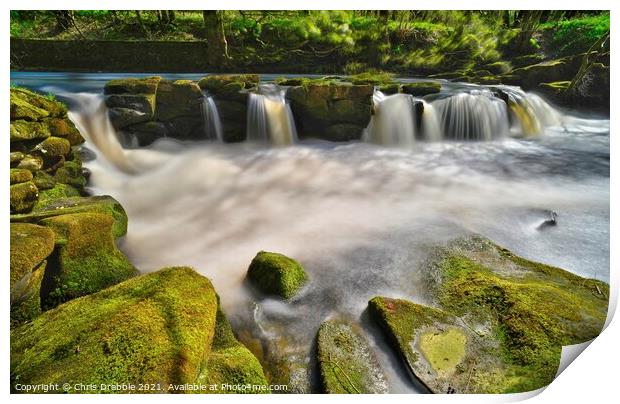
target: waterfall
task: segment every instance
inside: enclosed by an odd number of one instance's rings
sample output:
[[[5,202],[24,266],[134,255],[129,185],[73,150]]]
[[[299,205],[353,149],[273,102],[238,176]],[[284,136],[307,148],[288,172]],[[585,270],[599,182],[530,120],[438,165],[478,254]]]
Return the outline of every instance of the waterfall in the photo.
[[[413,146],[416,135],[415,131],[414,100],[413,96],[406,94],[396,94],[387,96],[378,90],[373,95],[373,103],[374,113],[368,126],[365,130],[363,136],[364,141],[383,145],[400,146]]]
[[[474,90],[468,93],[463,92],[433,101],[432,105],[438,112],[443,137],[456,140],[490,140],[501,137],[509,133],[509,120],[505,102],[495,96],[489,91]]]
[[[212,140],[223,141],[223,133],[222,124],[219,115],[218,110],[213,98],[206,93],[203,94],[202,113],[205,133],[205,137]]]
[[[268,141],[275,145],[281,146],[294,144],[297,139],[296,129],[291,109],[287,103],[285,97],[286,90],[274,85],[261,85],[259,88],[259,93],[250,93],[248,100],[247,125],[247,139],[251,141],[267,142]]]
[[[423,111],[421,119],[421,130],[425,139],[429,141],[440,141],[442,138],[441,124],[437,112],[435,108],[431,103],[421,100],[423,107]]]
[[[109,118],[103,96],[99,94],[87,93],[71,93],[67,92],[57,94],[61,97],[66,98],[71,106],[69,117],[74,123],[80,132],[88,142],[94,144],[99,151],[105,155],[107,160],[109,161],[120,170],[126,173],[135,173],[137,170],[127,156],[126,152],[120,143],[115,130]]]

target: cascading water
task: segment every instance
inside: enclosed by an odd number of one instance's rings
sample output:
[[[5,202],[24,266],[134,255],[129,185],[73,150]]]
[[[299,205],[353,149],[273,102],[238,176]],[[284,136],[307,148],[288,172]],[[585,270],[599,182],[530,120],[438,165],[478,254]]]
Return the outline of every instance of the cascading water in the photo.
[[[402,146],[409,146],[413,145],[415,138],[414,107],[414,100],[413,96],[405,94],[396,94],[387,96],[379,91],[375,91],[373,95],[374,114],[371,119],[369,125],[364,132],[363,137],[364,141],[383,145]]]
[[[203,94],[202,113],[204,123],[205,135],[207,139],[223,141],[223,130],[217,107],[213,98],[206,93]]]
[[[432,102],[433,106],[437,111],[440,119],[443,138],[458,140],[490,140],[508,135],[509,129],[506,105],[502,100],[494,97],[489,90],[475,90],[470,93],[462,92],[443,98],[438,99]]]
[[[248,103],[247,128],[247,139],[250,141],[264,142],[269,141],[274,145],[281,146],[290,145],[295,143],[297,139],[297,134],[292,112],[285,98],[286,90],[281,88],[276,85],[266,85],[259,85],[259,93],[249,93]]]

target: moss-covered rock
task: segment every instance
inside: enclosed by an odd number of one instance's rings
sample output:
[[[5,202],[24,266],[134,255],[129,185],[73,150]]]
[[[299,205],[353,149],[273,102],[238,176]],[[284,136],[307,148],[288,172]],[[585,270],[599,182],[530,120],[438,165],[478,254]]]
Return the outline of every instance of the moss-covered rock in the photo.
[[[246,90],[256,87],[259,82],[259,76],[255,74],[244,74],[240,75],[213,75],[207,76],[199,80],[198,84],[200,88],[206,91],[217,98],[232,99],[246,99],[245,95],[239,95],[239,91]]]
[[[201,89],[195,82],[188,80],[179,80],[172,82],[162,80],[159,85],[156,102],[156,111],[155,118],[160,121],[169,121],[175,118],[182,117],[194,117],[199,120],[202,120],[202,109],[203,95]]]
[[[47,117],[63,117],[67,115],[67,107],[62,103],[57,101],[51,97],[47,97],[27,89],[23,88],[10,88],[11,120],[17,119],[34,120],[38,120]]]
[[[473,236],[454,241],[446,247],[436,251],[427,265],[428,285],[435,302],[441,309],[430,308],[399,299],[375,298],[369,303],[369,311],[387,333],[395,347],[399,351],[414,374],[433,391],[440,392],[502,393],[534,390],[549,384],[557,372],[562,346],[585,342],[597,336],[605,322],[609,289],[603,282],[582,278],[561,269],[523,259],[479,236]]]
[[[437,82],[431,81],[424,81],[420,82],[407,83],[402,85],[402,93],[409,94],[418,97],[422,97],[428,95],[438,93],[441,91],[441,84]]]
[[[78,189],[83,189],[86,185],[87,181],[84,175],[84,170],[80,164],[73,161],[66,161],[63,166],[57,169],[54,175],[55,181],[59,183],[70,185]]]
[[[359,85],[366,84],[370,84],[375,86],[388,84],[393,82],[392,74],[385,72],[367,71],[365,72],[359,73],[348,77],[348,81],[349,81],[353,84]]]
[[[10,152],[10,161],[11,167],[16,167],[16,166],[25,156],[26,155],[22,152],[18,151],[13,151],[15,152]]]
[[[48,290],[44,291],[44,304],[49,307],[53,307],[60,303],[85,295],[93,293],[123,281],[138,274],[135,267],[130,263],[126,256],[117,249],[113,232],[114,219],[108,215],[99,213],[75,213],[57,216],[41,220],[40,223],[53,229],[56,234],[57,255],[54,260],[49,262],[49,279]]]
[[[11,287],[18,281],[34,269],[52,253],[55,241],[55,235],[53,231],[46,227],[27,223],[10,223],[10,277]]]
[[[104,87],[104,95],[117,94],[155,94],[157,90],[159,82],[161,81],[161,77],[157,76],[151,76],[153,77],[141,78],[125,78],[112,80],[106,83]]]
[[[34,172],[43,169],[43,160],[41,156],[28,154],[21,159],[17,165],[17,168],[21,169],[25,169]]]
[[[36,210],[27,214],[23,214],[11,215],[11,222],[24,222],[37,223],[44,219],[65,214],[82,213],[101,213],[109,216],[114,220],[112,230],[114,237],[118,238],[126,234],[127,230],[127,216],[125,211],[118,201],[109,196],[94,196],[90,197],[71,197],[59,199],[51,199],[48,201],[41,201]]]
[[[36,185],[40,192],[40,196],[41,198],[42,191],[52,189],[56,184],[54,177],[48,173],[39,170],[34,172],[33,177],[33,181],[35,185]]]
[[[65,156],[69,154],[71,150],[71,146],[70,142],[66,139],[52,136],[45,139],[34,147],[35,152],[41,153],[44,157],[48,157]]]
[[[279,296],[283,298],[288,299],[294,296],[309,279],[301,264],[294,260],[281,254],[271,252],[261,251],[255,257],[250,264],[247,275],[250,282],[262,292],[266,294]]]
[[[323,388],[326,393],[342,394],[387,393],[387,383],[379,364],[367,341],[354,324],[341,320],[328,320],[320,326],[317,336],[317,356]]]
[[[11,142],[16,142],[27,141],[35,139],[44,139],[50,137],[50,132],[48,126],[43,123],[34,121],[18,120],[12,120],[10,124],[10,138]]]
[[[55,237],[54,232],[46,227],[24,223],[11,223],[10,228],[10,281],[11,325],[14,326],[30,320],[40,314],[41,310],[40,291],[46,263],[46,258],[53,252]]]
[[[10,185],[12,185],[29,181],[31,181],[33,178],[32,172],[28,170],[24,169],[10,169]]]
[[[26,182],[19,183],[10,186],[10,203],[11,213],[22,213],[29,212],[34,206],[38,199],[38,189],[31,180]]]
[[[216,385],[219,389],[206,391],[210,393],[269,393],[267,381],[260,363],[254,355],[242,344],[236,339],[224,313],[218,305],[213,341],[208,359],[198,378],[199,383],[205,385]],[[227,385],[242,386],[250,384],[256,388],[239,390],[223,387]]]
[[[317,137],[329,140],[333,140],[327,132],[328,127],[338,124],[345,124],[357,126],[357,130],[349,135],[348,140],[361,138],[362,131],[369,123],[372,110],[372,96],[374,89],[372,85],[352,85],[348,83],[332,82],[324,83],[320,81],[311,81],[303,86],[291,87],[287,92],[287,96],[291,101],[291,107],[300,137]]]
[[[149,121],[153,117],[143,112],[127,108],[122,108],[116,107],[108,109],[108,115],[112,124],[116,129],[120,129],[136,124]]]
[[[13,330],[11,337],[11,382],[13,390],[15,384],[63,383],[103,384],[159,384],[165,393],[169,384],[195,383],[202,368],[210,353],[216,323],[217,297],[210,281],[189,268],[179,267],[166,269],[129,280],[95,294],[71,301],[45,313],[32,322]],[[162,392],[149,390],[140,392]]]
[[[47,127],[52,137],[53,136],[60,137],[68,140],[71,146],[75,146],[84,143],[85,139],[81,135],[78,130],[70,119],[66,118],[47,118],[42,121]]]
[[[401,84],[397,83],[391,83],[389,84],[382,84],[378,86],[377,87],[378,90],[387,95],[396,94],[401,92],[402,88]]]

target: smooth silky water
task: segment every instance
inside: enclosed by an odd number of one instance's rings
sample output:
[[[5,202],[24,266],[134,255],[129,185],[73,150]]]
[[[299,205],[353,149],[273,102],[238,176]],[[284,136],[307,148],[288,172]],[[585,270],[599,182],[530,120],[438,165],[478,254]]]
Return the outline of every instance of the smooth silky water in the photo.
[[[376,117],[394,119],[393,110],[381,104],[365,137],[373,126],[392,132],[380,138],[394,140],[392,147],[361,142],[341,143],[303,141],[288,147],[273,147],[262,141],[228,144],[211,141],[182,143],[165,137],[147,148],[127,150],[121,147],[106,115],[101,95],[72,86],[76,78],[56,79],[53,87],[45,87],[45,76],[38,83],[31,77],[30,87],[55,92],[70,105],[70,115],[98,157],[85,165],[92,171],[90,186],[96,194],[109,194],[120,201],[129,215],[129,232],[119,246],[143,273],[174,265],[190,265],[213,281],[228,316],[238,333],[259,336],[267,349],[275,344],[293,360],[309,361],[316,329],[327,317],[341,315],[360,321],[377,352],[392,392],[418,392],[398,359],[363,313],[369,299],[378,294],[426,303],[420,269],[430,248],[473,230],[525,257],[564,268],[580,275],[609,281],[609,120],[566,117],[539,98],[516,90],[509,92],[512,118],[496,108],[495,100],[473,100],[475,105],[466,105],[466,98],[486,97],[486,89],[467,86],[466,97],[456,89],[449,96],[423,100],[425,113],[419,128],[405,116],[399,123],[376,122]],[[259,298],[244,281],[248,265],[259,250],[277,251],[295,258],[304,265],[312,280],[291,303]],[[265,132],[254,136],[279,136],[270,132],[269,119],[281,122],[287,112],[273,92],[265,98],[255,97],[258,121],[266,119]],[[465,142],[440,139],[472,137],[472,125],[482,125],[477,130],[486,141]],[[551,211],[558,213],[556,226],[540,227]],[[445,112],[449,109],[466,111],[467,119]],[[536,122],[517,119],[523,113]],[[410,97],[399,97],[400,101],[411,103]]]

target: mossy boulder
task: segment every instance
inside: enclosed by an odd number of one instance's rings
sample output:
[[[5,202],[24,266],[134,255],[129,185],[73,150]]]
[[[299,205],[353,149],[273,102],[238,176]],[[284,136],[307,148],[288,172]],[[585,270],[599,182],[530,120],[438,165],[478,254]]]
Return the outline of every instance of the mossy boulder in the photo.
[[[53,176],[48,173],[39,170],[34,172],[33,177],[33,181],[35,185],[36,185],[40,192],[40,197],[44,190],[48,190],[54,188],[56,182]]]
[[[199,80],[198,84],[200,88],[206,91],[217,98],[232,99],[244,99],[246,95],[240,96],[238,91],[247,90],[256,87],[259,82],[259,76],[255,74],[243,74],[241,75],[213,75],[207,76]]]
[[[125,211],[121,204],[113,198],[109,196],[94,196],[90,197],[71,197],[59,199],[51,199],[48,201],[43,201],[32,213],[11,215],[11,222],[24,222],[37,223],[44,219],[66,214],[81,213],[100,213],[110,216],[113,220],[112,232],[115,238],[125,235],[127,231],[127,216]]]
[[[42,95],[27,89],[19,87],[10,89],[11,114],[11,120],[17,119],[36,120],[47,117],[64,117],[68,114],[66,105],[56,100],[52,97]]]
[[[542,62],[531,65],[518,68],[511,71],[510,75],[516,78],[516,82],[507,84],[520,84],[526,91],[535,88],[539,83],[571,80],[575,76],[579,68],[584,55],[576,55]]]
[[[112,124],[116,129],[120,129],[136,124],[149,121],[152,119],[152,116],[143,112],[128,108],[114,107],[116,108],[108,108],[108,115]]]
[[[431,81],[422,81],[420,82],[407,83],[402,85],[402,93],[409,94],[418,97],[422,97],[427,95],[439,93],[441,90],[441,84],[437,82]]]
[[[22,152],[18,151],[14,151],[10,152],[10,163],[11,167],[16,167],[16,166],[25,156],[26,155]]]
[[[11,223],[10,228],[10,281],[11,327],[31,320],[41,313],[40,291],[46,264],[46,258],[53,252],[55,236],[53,231],[45,227],[26,223]]]
[[[44,297],[44,304],[48,307],[53,307],[60,303],[85,295],[93,293],[121,282],[136,275],[137,271],[124,254],[120,252],[116,246],[113,231],[114,219],[108,215],[99,213],[73,213],[43,219],[40,223],[51,228],[56,234],[57,254],[49,264],[49,276],[47,288],[43,293]]]
[[[63,138],[57,137],[52,136],[45,139],[41,142],[35,146],[34,151],[40,153],[45,157],[49,157],[66,156],[70,153],[71,149],[71,145],[69,141]]]
[[[158,85],[162,78],[158,76],[151,76],[153,77],[141,78],[125,78],[112,80],[106,83],[104,87],[104,95],[119,94],[155,94],[157,91]]]
[[[347,321],[341,320],[329,320],[320,325],[317,335],[317,356],[323,388],[326,393],[337,394],[348,394],[387,393],[387,383],[382,370],[373,352],[368,343],[357,326]]]
[[[558,368],[562,346],[585,342],[597,336],[605,323],[609,286],[600,281],[583,278],[558,268],[526,260],[480,236],[475,235],[456,240],[434,252],[425,268],[428,287],[438,308],[425,307],[399,299],[375,298],[369,304],[370,312],[388,334],[393,344],[419,379],[434,391],[445,392],[447,388],[457,392],[484,393],[501,393],[531,391],[545,386],[553,380]],[[431,369],[430,376],[424,369]]]
[[[47,118],[41,121],[48,127],[49,132],[51,136],[60,137],[68,140],[71,146],[79,145],[85,142],[85,140],[80,133],[71,120],[67,118]]]
[[[71,301],[45,313],[32,322],[13,330],[11,337],[11,378],[12,390],[16,383],[37,384],[41,383],[119,384],[159,383],[165,393],[169,384],[195,383],[202,368],[209,356],[214,334],[218,304],[216,294],[210,281],[188,267],[170,268],[132,279],[92,295]],[[145,393],[162,391],[141,391]]]
[[[160,121],[169,121],[175,118],[182,117],[194,117],[201,120],[203,96],[201,89],[195,82],[188,80],[179,80],[172,82],[162,80],[159,85],[156,102],[156,111],[155,118]]]
[[[291,107],[300,137],[317,137],[329,140],[333,140],[327,132],[328,127],[338,124],[347,124],[355,128],[346,140],[352,140],[361,138],[362,131],[369,123],[372,110],[372,95],[375,88],[371,85],[352,85],[348,83],[332,82],[325,83],[318,81],[312,81],[302,86],[291,87],[287,92],[287,97],[291,102]]]
[[[44,163],[42,157],[38,155],[27,154],[20,160],[16,167],[20,169],[26,169],[32,172],[34,172],[42,169]]]
[[[403,90],[401,84],[397,83],[391,83],[389,84],[382,84],[378,86],[377,87],[378,90],[387,95],[390,95],[399,93]]]
[[[19,120],[15,120],[10,122],[10,138],[11,142],[21,142],[36,139],[44,139],[50,137],[50,132],[48,126],[44,123],[33,121]]]
[[[57,169],[54,175],[55,181],[59,183],[70,185],[78,189],[83,189],[86,185],[87,181],[84,175],[84,170],[80,164],[73,161],[66,161],[63,166]]]
[[[205,385],[216,385],[219,389],[207,391],[211,393],[269,393],[267,380],[259,361],[247,348],[236,339],[231,327],[224,313],[218,304],[216,320],[210,354],[205,366],[198,377],[198,383]],[[257,387],[242,390],[221,388],[226,385],[249,385]]]
[[[308,277],[302,266],[296,261],[284,255],[277,253],[261,251],[255,257],[250,264],[247,275],[250,282],[258,289],[262,292],[269,295],[275,295],[283,298],[288,299],[294,296],[308,280]]]
[[[17,183],[19,184],[10,185],[10,205],[11,213],[22,213],[29,212],[34,206],[38,199],[38,190],[32,181]]]
[[[33,178],[32,172],[28,170],[24,169],[10,169],[10,185],[12,185],[29,181],[31,181]]]

